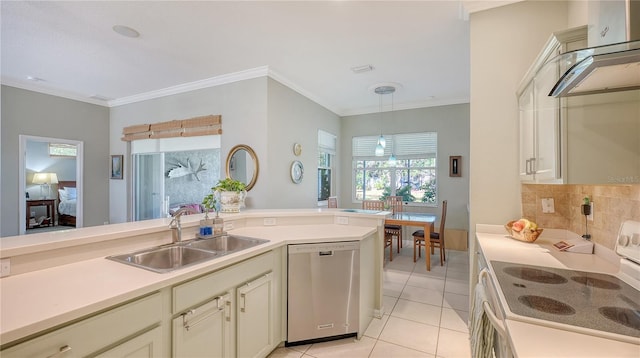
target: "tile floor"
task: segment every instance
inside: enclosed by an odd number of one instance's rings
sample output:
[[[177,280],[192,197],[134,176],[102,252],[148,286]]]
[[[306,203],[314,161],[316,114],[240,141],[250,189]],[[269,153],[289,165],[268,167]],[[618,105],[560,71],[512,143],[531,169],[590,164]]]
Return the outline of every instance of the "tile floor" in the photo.
[[[414,264],[412,242],[406,241],[400,254],[395,253],[392,263],[387,260],[384,270],[384,301],[385,313],[382,319],[374,319],[366,331],[364,337],[358,341],[353,338],[307,345],[279,348],[270,354],[269,358],[354,357],[456,357],[467,358],[471,356],[467,327],[469,304],[468,275],[469,271],[468,252],[454,251],[447,251],[445,265],[440,267],[438,251],[432,257],[432,271],[426,271],[424,255]]]

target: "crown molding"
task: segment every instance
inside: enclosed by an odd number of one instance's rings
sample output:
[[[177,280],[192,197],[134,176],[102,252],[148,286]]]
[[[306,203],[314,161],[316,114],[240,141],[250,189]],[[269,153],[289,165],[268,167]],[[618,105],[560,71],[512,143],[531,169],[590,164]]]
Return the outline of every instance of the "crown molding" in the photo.
[[[21,89],[44,94],[60,97],[68,99],[87,103],[106,107],[110,107],[107,101],[89,97],[80,94],[51,87],[45,85],[40,82],[37,83],[39,84],[3,77],[0,80],[1,84],[4,85]]]
[[[279,73],[273,69],[269,69],[268,76],[273,79],[281,83],[292,90],[298,93],[323,107],[337,115],[342,116],[343,109],[338,108],[333,106],[326,101],[320,97],[308,91],[303,88]]]
[[[263,66],[246,70],[223,75],[187,83],[166,88],[108,101],[110,107],[118,106],[158,98],[187,92],[205,88],[213,87],[235,82],[267,76],[269,71],[268,66]]]

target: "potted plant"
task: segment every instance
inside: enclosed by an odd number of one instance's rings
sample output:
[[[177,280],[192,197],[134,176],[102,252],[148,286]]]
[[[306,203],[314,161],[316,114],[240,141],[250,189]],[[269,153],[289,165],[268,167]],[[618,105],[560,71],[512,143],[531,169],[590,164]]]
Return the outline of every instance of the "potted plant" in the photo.
[[[226,178],[219,181],[215,186],[210,189],[217,194],[220,205],[220,211],[224,213],[236,213],[240,211],[240,207],[244,205],[244,201],[246,194],[246,184],[240,181],[230,178]]]

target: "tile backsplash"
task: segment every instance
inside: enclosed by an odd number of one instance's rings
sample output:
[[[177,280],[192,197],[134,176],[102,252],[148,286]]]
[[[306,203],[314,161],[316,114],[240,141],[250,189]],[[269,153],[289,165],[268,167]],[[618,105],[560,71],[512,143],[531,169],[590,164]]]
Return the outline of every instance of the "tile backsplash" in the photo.
[[[593,221],[588,221],[588,233],[592,235],[592,240],[608,248],[613,249],[620,225],[624,220],[633,220],[640,221],[640,184],[626,185],[585,185],[569,184],[565,185],[529,184],[522,184],[522,216],[537,223],[540,227],[545,228],[567,229],[581,235],[585,233],[585,216],[580,212],[584,197],[588,197],[593,203]],[[542,199],[554,198],[555,213],[543,213]]]

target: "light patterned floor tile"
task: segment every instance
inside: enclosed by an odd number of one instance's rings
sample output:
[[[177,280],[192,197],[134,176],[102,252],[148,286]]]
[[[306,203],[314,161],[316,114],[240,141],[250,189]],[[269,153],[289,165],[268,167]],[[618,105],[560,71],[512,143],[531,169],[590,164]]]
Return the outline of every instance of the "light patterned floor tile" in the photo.
[[[447,279],[445,285],[444,292],[456,293],[457,294],[468,295],[469,293],[469,282],[467,281],[463,281],[451,279]]]
[[[290,348],[281,347],[276,349],[273,352],[267,356],[270,358],[298,358],[302,357],[304,353],[302,352],[296,351]]]
[[[471,357],[471,352],[468,334],[456,331],[441,328],[439,334],[437,352],[437,357],[450,358],[466,358]]]
[[[295,351],[303,353],[307,351],[311,346],[311,344],[306,344],[304,345],[299,345],[288,347],[287,348]]]
[[[407,282],[407,285],[417,287],[439,291],[444,293],[445,281],[442,279],[420,275],[412,274]]]
[[[382,341],[378,341],[375,346],[370,357],[373,358],[387,358],[391,357],[398,358],[434,358],[434,355],[429,354],[397,345],[389,343]]]
[[[431,354],[435,354],[436,350],[438,335],[438,327],[398,318],[391,316],[381,334],[379,340],[391,343]]]
[[[367,328],[364,334],[366,336],[377,339],[382,331],[389,317],[389,315],[385,314],[381,319],[375,318],[373,318],[371,322]]]
[[[383,296],[383,306],[384,310],[383,314],[390,314],[395,306],[398,300],[398,297],[387,296]]]
[[[392,282],[384,282],[383,287],[383,295],[388,296],[395,297],[399,297],[404,287],[404,284],[400,284]]]
[[[447,308],[443,308],[440,323],[440,327],[444,328],[458,331],[468,333],[468,328],[467,324],[468,320],[468,312],[464,311],[459,311]]]
[[[446,279],[451,279],[468,282],[469,280],[469,272],[467,267],[467,270],[463,270],[459,271],[448,269],[446,275]]]
[[[383,271],[383,281],[385,285],[387,282],[400,284],[405,285],[410,276],[410,272],[394,270],[392,269],[387,269]]]
[[[447,292],[444,293],[443,307],[450,308],[463,311],[469,311],[469,304],[470,304],[468,295],[464,295]]]
[[[405,319],[431,325],[439,326],[442,307],[400,299],[399,300],[391,314],[391,316]]]
[[[443,292],[439,291],[422,288],[420,287],[410,286],[406,285],[400,297],[402,299],[438,306],[442,306],[443,300]]]
[[[376,342],[376,340],[366,336],[359,340],[352,338],[313,344],[304,354],[307,355],[318,358],[333,357],[351,357],[355,358],[362,357],[368,357],[371,353]]]
[[[431,270],[429,271],[426,270],[426,265],[424,257],[417,262],[413,272],[414,275],[419,275],[439,278],[444,279],[447,269],[446,265],[441,267],[438,263],[436,266],[432,260]]]

